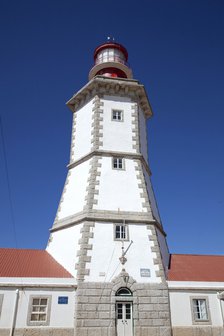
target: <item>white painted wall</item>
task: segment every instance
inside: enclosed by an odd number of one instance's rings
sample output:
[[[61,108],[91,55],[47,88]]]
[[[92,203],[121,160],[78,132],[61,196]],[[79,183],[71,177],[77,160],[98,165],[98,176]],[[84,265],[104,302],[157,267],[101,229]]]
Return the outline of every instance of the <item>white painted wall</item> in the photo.
[[[142,203],[144,200],[140,196],[143,190],[137,186],[139,182],[137,179],[135,168],[136,163],[132,160],[128,159],[125,159],[125,170],[120,170],[112,169],[112,157],[103,157],[101,161],[102,165],[100,169],[101,175],[97,178],[100,182],[98,187],[99,191],[99,195],[95,195],[95,199],[98,199],[98,204],[94,205],[94,209],[105,210],[138,211],[142,212],[147,211],[142,207]]]
[[[145,178],[147,190],[152,211],[153,215],[160,224],[161,224],[161,221],[157,205],[153,189],[150,178],[149,174],[146,171],[144,167],[143,166],[143,170]]]
[[[24,287],[28,287],[33,286],[46,288],[44,287],[49,286],[52,288],[55,286],[61,286],[59,287],[64,288],[67,286],[75,286],[75,279],[71,277],[72,278],[32,278],[34,277],[27,278],[15,277],[17,278],[9,277],[0,277],[0,287],[2,289],[1,287],[19,287],[17,288]]]
[[[80,231],[83,224],[77,224],[77,225],[64,229],[57,231],[51,233],[51,238],[46,249],[49,254],[51,254],[54,259],[62,265],[69,272],[75,277],[76,275],[75,265],[77,262],[77,251],[79,248],[78,242],[81,237]]]
[[[208,290],[197,290],[198,287],[196,281],[194,284],[194,290],[190,291],[190,290],[187,291],[183,289],[178,291],[170,291],[169,294],[170,298],[171,316],[172,325],[175,327],[186,326],[192,326],[192,320],[191,305],[190,300],[191,302],[191,297],[207,297],[209,304],[209,310],[211,318],[211,324],[214,326],[223,326],[223,322],[221,313],[220,302],[217,296],[217,292],[213,290],[206,289]]]
[[[103,110],[103,123],[102,121],[103,129],[103,144],[100,148],[104,150],[123,152],[136,152],[136,150],[132,148],[133,142],[132,138],[133,134],[132,129],[132,118],[131,114],[133,113],[133,109],[130,108],[135,105],[127,97],[105,96],[104,95],[104,99],[100,100],[104,103]],[[112,109],[117,109],[123,111],[123,121],[112,121]]]
[[[59,210],[57,214],[59,220],[64,218],[75,214],[83,210],[84,204],[85,206],[85,201],[87,182],[89,171],[89,165],[90,159],[81,164],[69,170],[70,177],[68,176],[66,181],[62,198],[59,205]]]
[[[56,289],[52,290],[45,288],[37,289],[29,289],[19,290],[18,312],[16,322],[16,328],[30,328],[27,325],[27,319],[30,295],[52,295],[50,319],[50,323],[48,327],[69,328],[73,328],[74,323],[75,289]],[[16,296],[16,289],[12,287],[7,289],[0,289],[0,294],[4,295],[2,308],[0,322],[0,334],[1,332],[1,328],[9,328],[12,326],[12,322],[14,307]],[[68,296],[68,304],[58,304],[58,296]],[[17,278],[14,278],[15,283]]]
[[[123,268],[119,260],[122,252],[121,248],[123,242],[114,240],[114,225],[111,223],[95,223],[95,227],[93,228],[94,236],[90,241],[90,244],[93,244],[93,249],[87,253],[91,256],[91,263],[87,263],[86,267],[90,269],[90,275],[85,277],[85,281],[107,282],[110,281],[120,273]],[[139,224],[128,224],[129,232],[129,241],[124,241],[125,250],[133,239],[133,243],[128,251],[126,255],[127,259],[125,266],[126,271],[137,281],[141,283],[161,282],[160,278],[156,277],[155,272],[158,268],[158,265],[154,265],[153,260],[156,256],[155,252],[151,252],[151,247],[154,243],[149,241],[148,237],[149,233],[145,225]],[[151,277],[140,277],[140,268],[150,269],[151,273]],[[105,276],[100,276],[100,273],[105,273]]]
[[[168,287],[173,290],[173,289],[177,289],[176,288],[181,290],[184,288],[186,288],[190,290],[196,288],[202,290],[205,288],[209,290],[218,290],[218,288],[220,292],[224,291],[224,282],[208,282],[196,281],[198,282],[192,281],[168,281]]]
[[[146,119],[144,113],[140,107],[139,108],[139,120],[140,138],[140,150],[143,156],[146,161],[147,163],[148,161],[148,151],[147,138],[146,123]]]
[[[5,289],[6,290],[0,289],[0,294],[4,294],[2,308],[1,312],[0,323],[0,328],[10,328],[12,325],[13,311],[15,300],[16,295],[15,290]],[[1,329],[0,332],[1,334]]]
[[[93,98],[92,100],[76,112],[75,112],[77,116],[76,119],[76,128],[74,144],[74,161],[78,160],[79,159],[87,154],[91,151],[91,130],[92,118]]]

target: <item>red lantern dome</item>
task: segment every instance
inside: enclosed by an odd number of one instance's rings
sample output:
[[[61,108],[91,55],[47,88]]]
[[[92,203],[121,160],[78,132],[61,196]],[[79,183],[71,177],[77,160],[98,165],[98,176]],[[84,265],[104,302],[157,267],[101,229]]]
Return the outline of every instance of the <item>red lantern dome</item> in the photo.
[[[132,78],[132,72],[127,62],[128,58],[128,53],[125,47],[120,44],[113,42],[109,41],[101,45],[96,48],[94,52],[94,65],[89,74],[89,80],[98,75],[109,77],[122,78]]]

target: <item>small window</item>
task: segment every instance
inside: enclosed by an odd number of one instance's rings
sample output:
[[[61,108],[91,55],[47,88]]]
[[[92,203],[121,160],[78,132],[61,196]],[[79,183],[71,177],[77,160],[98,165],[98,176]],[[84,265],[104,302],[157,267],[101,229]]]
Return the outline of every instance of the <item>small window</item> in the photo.
[[[124,159],[122,158],[114,158],[113,157],[112,162],[113,169],[123,170],[124,168]]]
[[[45,321],[46,323],[47,317],[47,307],[48,299],[46,298],[33,298],[32,306],[31,319],[29,320],[34,321]]]
[[[197,320],[208,320],[208,316],[206,304],[206,300],[204,299],[193,299],[193,305],[194,319]]]
[[[28,325],[48,325],[49,323],[50,305],[51,301],[51,297],[49,296],[42,296],[36,297],[32,296],[30,297],[29,312],[28,321]]]
[[[123,111],[119,110],[112,110],[112,120],[115,121],[123,121]]]
[[[204,322],[205,324],[210,322],[209,319],[210,319],[209,317],[208,302],[206,297],[201,297],[199,298],[192,298],[192,311],[193,323],[202,323]]]
[[[116,292],[116,296],[132,296],[132,292],[127,288],[121,288]]]
[[[123,225],[119,224],[117,225],[115,225],[115,240],[128,240],[128,229],[127,225]]]

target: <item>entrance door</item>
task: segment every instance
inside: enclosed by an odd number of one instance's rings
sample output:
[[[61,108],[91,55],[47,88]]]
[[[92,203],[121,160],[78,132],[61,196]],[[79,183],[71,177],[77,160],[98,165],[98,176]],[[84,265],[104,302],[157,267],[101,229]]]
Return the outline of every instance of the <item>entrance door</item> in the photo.
[[[131,336],[133,335],[132,318],[132,303],[122,302],[118,302],[116,305],[117,326],[117,336]]]

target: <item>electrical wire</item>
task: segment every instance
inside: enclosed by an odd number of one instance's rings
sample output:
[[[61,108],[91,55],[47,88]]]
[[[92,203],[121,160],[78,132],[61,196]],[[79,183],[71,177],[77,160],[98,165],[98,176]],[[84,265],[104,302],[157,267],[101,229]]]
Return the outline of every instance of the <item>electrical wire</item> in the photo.
[[[111,265],[113,257],[115,250],[115,245],[110,259],[110,260],[106,273],[104,279],[103,286],[100,297],[99,298],[98,304],[96,308],[96,311],[98,311],[98,308],[103,295],[104,289],[105,291],[106,283],[106,279]]]
[[[9,174],[7,157],[6,153],[6,149],[4,136],[3,127],[3,123],[1,115],[0,116],[0,127],[2,142],[3,152],[3,156],[6,174],[6,180],[8,192],[9,202],[9,206],[12,224],[13,232],[16,248],[18,248],[18,244],[16,230],[15,219],[13,206],[12,195],[10,184]]]
[[[18,249],[18,243],[16,229],[16,225],[14,213],[13,203],[12,198],[12,194],[10,184],[9,174],[7,157],[6,153],[6,149],[4,135],[3,127],[3,123],[1,115],[0,116],[0,130],[2,142],[3,152],[3,157],[5,166],[6,176],[6,180],[8,192],[9,200],[9,206],[12,224],[13,233],[16,249]],[[21,262],[20,264],[21,259],[18,253],[16,253],[17,262],[18,266],[19,272],[21,271]],[[23,284],[23,279],[24,278],[20,277],[21,284]]]

